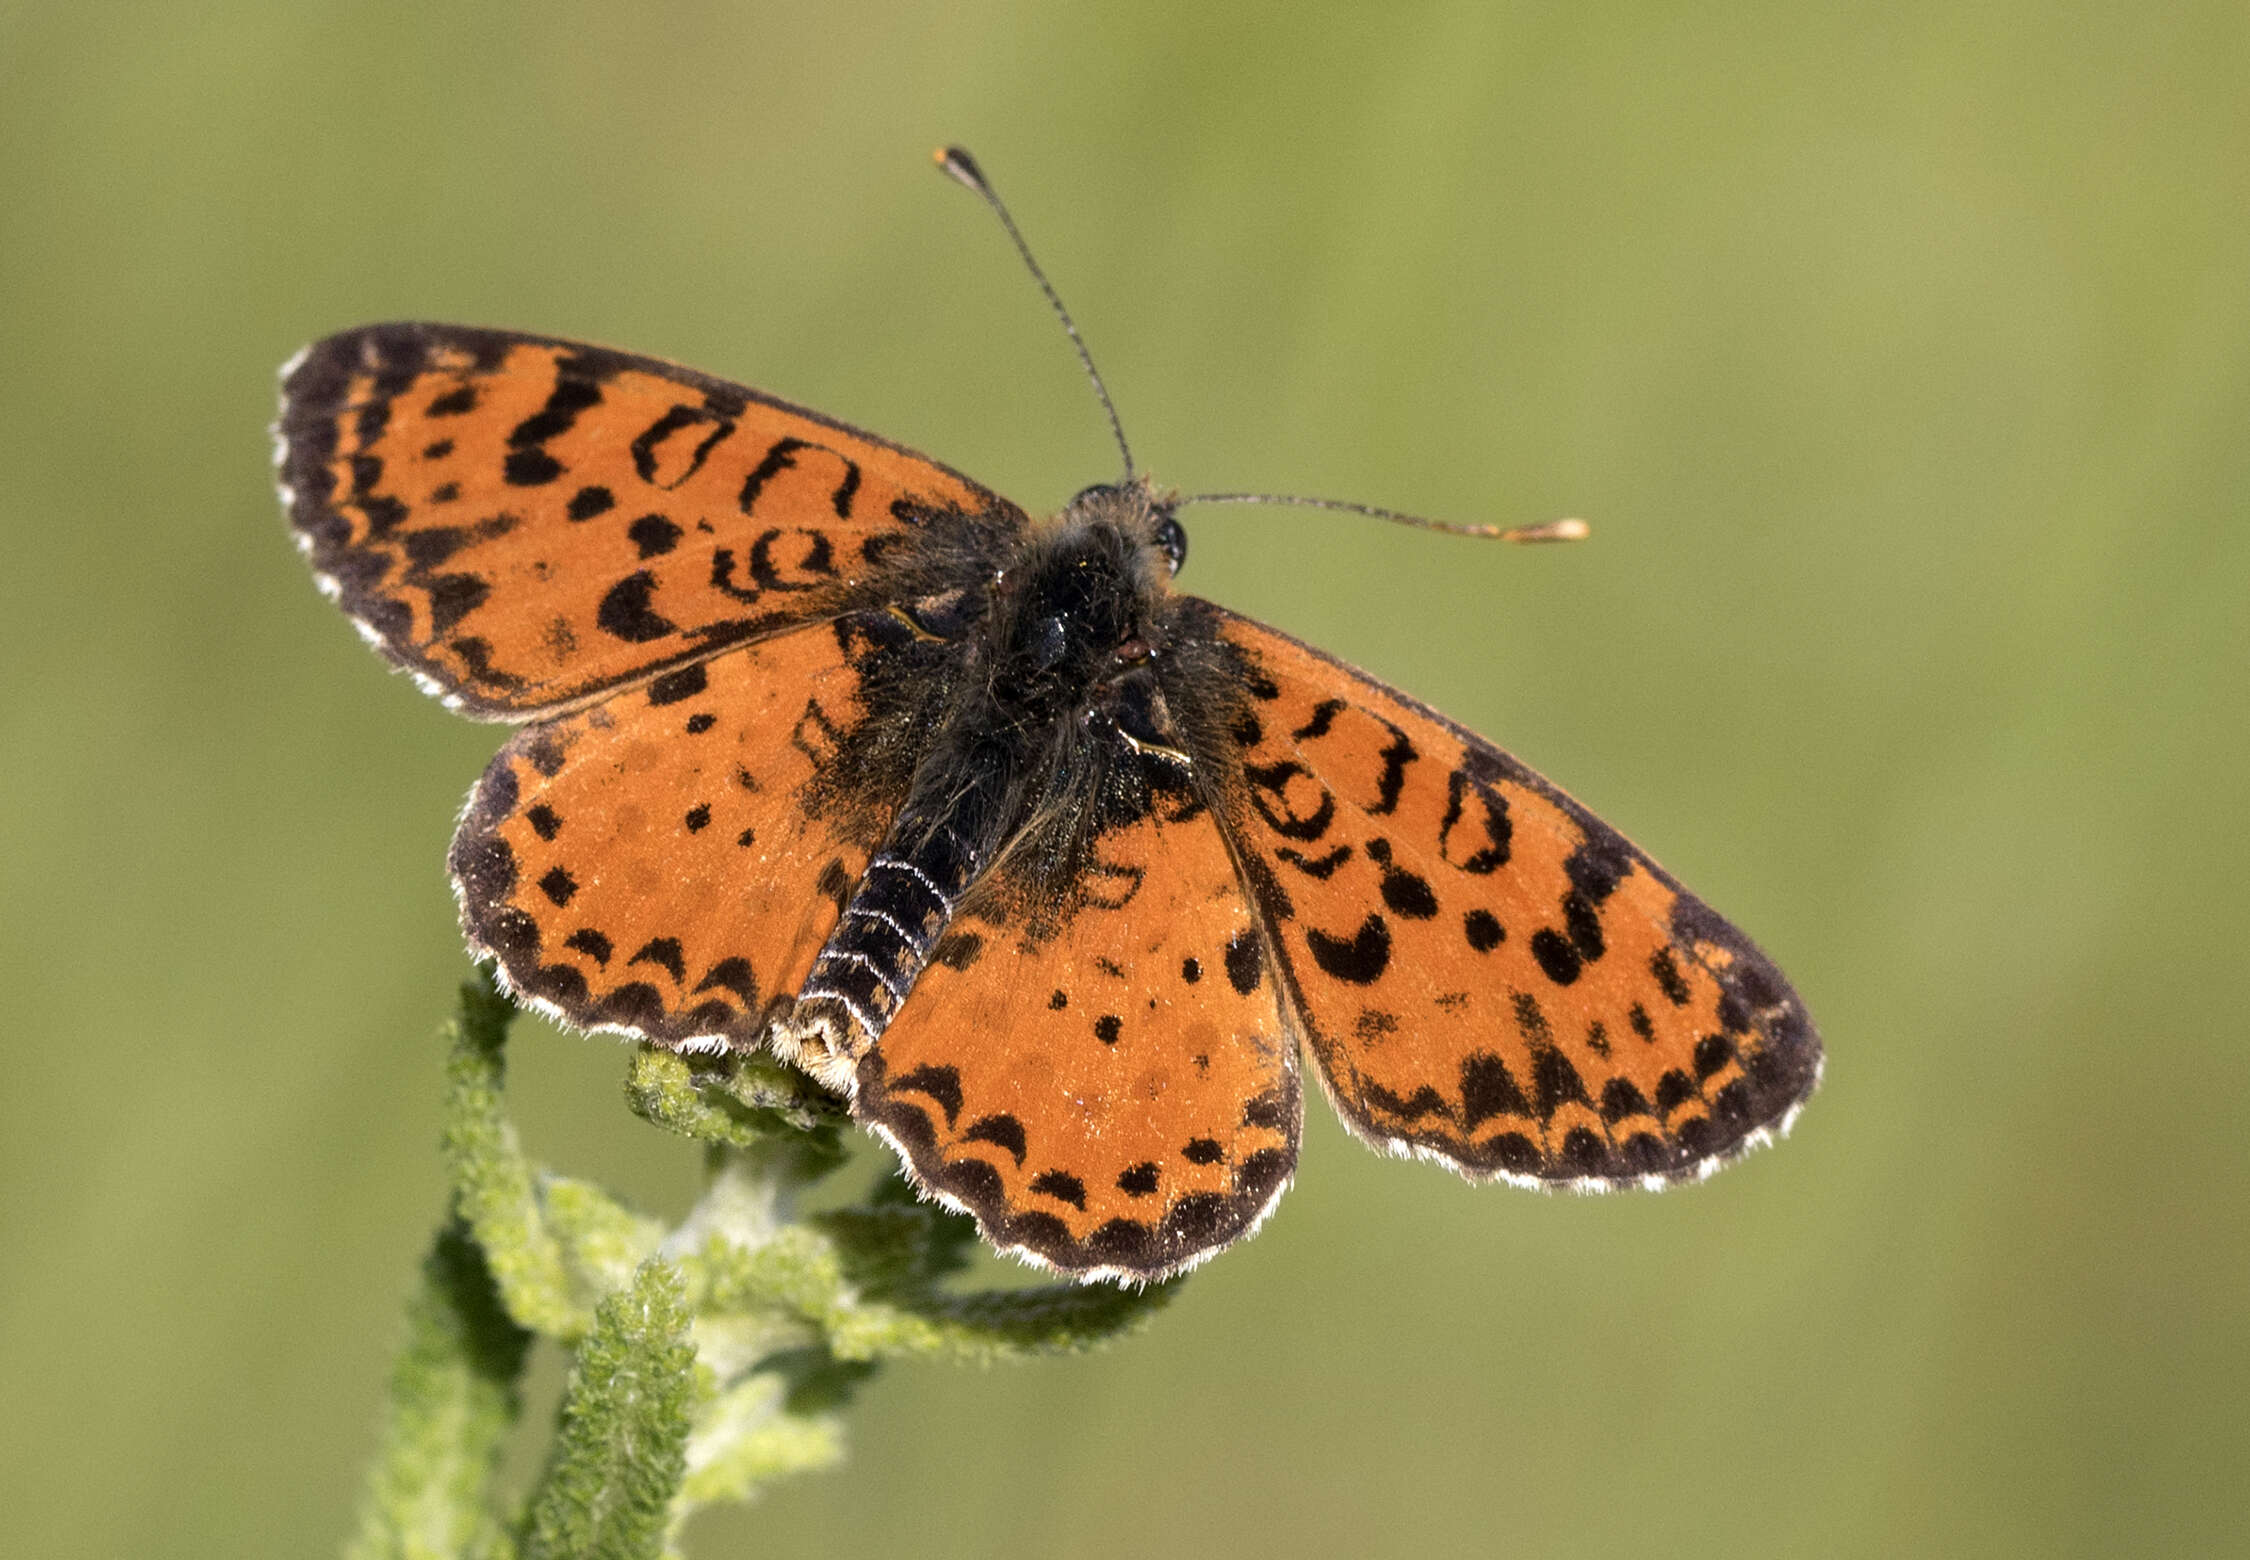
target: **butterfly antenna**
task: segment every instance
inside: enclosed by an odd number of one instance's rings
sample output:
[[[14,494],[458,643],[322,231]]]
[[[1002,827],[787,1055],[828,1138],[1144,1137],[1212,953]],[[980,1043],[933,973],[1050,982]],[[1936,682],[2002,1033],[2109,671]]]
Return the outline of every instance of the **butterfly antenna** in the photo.
[[[1502,527],[1497,525],[1448,522],[1346,501],[1277,494],[1223,493],[1194,495],[1177,501],[1182,505],[1199,504],[1249,503],[1296,506],[1347,512],[1449,534],[1501,540],[1518,543],[1539,543],[1584,540],[1591,532],[1584,519],[1566,518],[1528,526]]]
[[[969,152],[957,145],[938,148],[933,159],[940,170],[982,198],[993,210],[1022,259],[1055,312],[1078,355],[1105,412],[1123,460],[1125,480],[1130,481],[1136,474],[1133,458],[1114,404],[1068,311],[1043,272],[1005,206]]]

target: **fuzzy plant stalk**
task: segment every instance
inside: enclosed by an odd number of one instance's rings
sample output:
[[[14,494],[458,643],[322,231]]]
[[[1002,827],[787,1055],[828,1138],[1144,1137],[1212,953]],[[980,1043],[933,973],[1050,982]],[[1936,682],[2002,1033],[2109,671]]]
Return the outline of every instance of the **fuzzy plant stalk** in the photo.
[[[745,1500],[779,1477],[835,1466],[846,1452],[840,1411],[884,1360],[904,1357],[983,1362],[1086,1350],[1141,1324],[1170,1299],[1176,1284],[1134,1291],[1073,1285],[961,1292],[946,1285],[967,1264],[976,1236],[970,1220],[917,1200],[893,1177],[856,1205],[806,1214],[799,1194],[845,1162],[843,1105],[805,1077],[760,1057],[685,1057],[649,1046],[632,1053],[625,1094],[642,1119],[701,1143],[709,1173],[703,1195],[674,1227],[636,1213],[598,1186],[532,1164],[504,1108],[504,1049],[513,1007],[482,974],[464,984],[448,1035],[444,1143],[452,1204],[423,1264],[390,1385],[381,1445],[370,1471],[349,1560],[649,1559],[676,1555],[685,1519],[704,1504]],[[503,1510],[495,1478],[520,1413],[525,1360],[539,1336],[568,1349],[573,1366],[542,1470],[522,1500]]]

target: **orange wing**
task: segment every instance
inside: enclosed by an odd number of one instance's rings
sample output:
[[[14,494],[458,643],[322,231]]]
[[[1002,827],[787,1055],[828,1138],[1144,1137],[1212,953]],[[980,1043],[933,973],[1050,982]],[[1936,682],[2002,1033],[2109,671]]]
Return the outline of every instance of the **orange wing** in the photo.
[[[1147,1282],[1187,1268],[1249,1232],[1281,1196],[1294,1165],[1302,1109],[1294,1043],[1285,1033],[1259,936],[1219,830],[1208,811],[1178,799],[1103,837],[1075,902],[1039,926],[974,895],[939,943],[907,1002],[859,1066],[854,1113],[893,1142],[919,1185],[972,1214],[993,1245],[1085,1277]]]
[[[936,533],[1021,528],[1025,517],[1004,499],[929,459],[771,397],[667,363],[555,339],[432,324],[389,324],[343,333],[316,344],[285,368],[277,456],[290,519],[323,584],[378,646],[450,703],[473,714],[504,719],[557,710],[797,623],[865,604],[863,585]]]
[[[1593,1187],[1698,1176],[1787,1124],[1819,1077],[1821,1045],[1799,998],[1761,951],[1613,830],[1517,761],[1413,700],[1280,633],[1224,613],[1220,633],[1242,656],[1246,686],[1241,782],[1226,814],[1308,1044],[1340,1114],[1375,1145],[1439,1158],[1469,1176]]]
[[[473,791],[449,857],[467,939],[494,959],[517,996],[582,1028],[613,1030],[683,1048],[753,1045],[770,1013],[793,997],[897,802],[839,782],[839,755],[866,714],[861,695],[864,665],[910,631],[886,614],[858,614],[746,645],[575,714],[522,729],[503,747]]]

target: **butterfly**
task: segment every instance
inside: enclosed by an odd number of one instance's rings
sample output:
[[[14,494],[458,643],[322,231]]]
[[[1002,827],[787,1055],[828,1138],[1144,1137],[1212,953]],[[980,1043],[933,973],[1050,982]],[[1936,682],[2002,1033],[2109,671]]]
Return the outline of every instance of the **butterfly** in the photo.
[[[1345,1124],[1375,1148],[1432,1159],[1474,1179],[1588,1190],[1696,1179],[1786,1127],[1819,1078],[1821,1045],[1800,999],[1765,954],[1614,830],[1514,758],[1409,696],[1285,634],[1174,588],[1188,549],[1177,497],[1127,468],[1044,520],[931,458],[761,392],[648,357],[510,331],[396,322],[331,335],[285,365],[276,441],[283,505],[320,584],[382,653],[460,713],[518,725],[472,790],[448,857],[466,939],[521,1003],[569,1024],[686,1051],[769,1050],[845,1096],[923,1193],[972,1216],[995,1249],[1083,1278],[1145,1283],[1188,1269],[1256,1229],[1295,1170],[1307,1063]],[[1030,252],[967,154],[948,148],[940,166],[990,200],[1028,264]]]

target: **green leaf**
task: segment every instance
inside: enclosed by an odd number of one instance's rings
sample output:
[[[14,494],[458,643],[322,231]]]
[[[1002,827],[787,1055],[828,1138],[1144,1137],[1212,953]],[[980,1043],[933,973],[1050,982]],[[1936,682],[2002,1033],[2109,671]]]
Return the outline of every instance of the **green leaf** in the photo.
[[[686,1472],[686,1448],[697,1391],[694,1348],[687,1336],[689,1317],[680,1274],[670,1263],[654,1259],[640,1268],[627,1288],[600,1302],[593,1327],[578,1349],[552,1458],[530,1502],[521,1539],[524,1560],[652,1560],[661,1553],[670,1523],[670,1506]]]
[[[421,1282],[408,1308],[408,1339],[393,1370],[383,1446],[371,1474],[349,1560],[448,1560],[467,1555],[497,1555],[506,1543],[489,1513],[487,1494],[507,1431],[520,1413],[519,1380],[531,1338],[503,1310],[484,1259],[458,1220],[441,1229],[423,1263]]]
[[[594,1300],[624,1287],[642,1262],[656,1253],[666,1231],[660,1223],[629,1211],[590,1181],[545,1172],[537,1177],[535,1191],[541,1220],[559,1249],[572,1295]]]
[[[915,1350],[965,1362],[984,1362],[1086,1351],[1142,1328],[1182,1290],[1180,1279],[1140,1289],[1068,1284],[920,1297],[900,1307],[930,1331]],[[840,1328],[835,1341],[840,1355],[845,1353],[845,1333]]]
[[[867,1206],[831,1211],[806,1220],[832,1237],[841,1280],[865,1301],[840,1308],[829,1320],[832,1347],[842,1359],[911,1354],[981,1362],[1087,1350],[1143,1326],[1181,1290],[1181,1280],[1134,1290],[1102,1285],[1057,1284],[1024,1289],[952,1293],[939,1283],[965,1265],[974,1234],[972,1221],[929,1204],[907,1204],[871,1197]]]
[[[635,1112],[654,1124],[711,1144],[747,1150],[784,1138],[805,1158],[802,1179],[810,1180],[839,1166],[847,1156],[838,1131],[849,1115],[843,1103],[804,1074],[761,1055],[686,1056],[646,1044],[636,1049],[626,1082],[626,1099]]]
[[[796,1378],[784,1371],[761,1371],[719,1395],[700,1414],[687,1448],[688,1469],[676,1517],[683,1518],[691,1508],[718,1500],[747,1500],[764,1484],[787,1475],[821,1470],[841,1462],[845,1450],[842,1429],[833,1417],[800,1404]],[[843,1395],[834,1390],[840,1368],[832,1360],[822,1384],[829,1388],[819,1407],[841,1403]],[[807,1350],[804,1355],[825,1355],[825,1351]]]
[[[938,1357],[979,1362],[1085,1350],[1140,1326],[1179,1292],[1177,1282],[1136,1291],[1068,1284],[954,1295],[937,1286],[960,1263],[959,1218],[929,1206],[887,1206],[832,1211],[780,1229],[756,1248],[710,1239],[687,1260],[692,1292],[706,1327],[727,1315],[756,1319],[771,1330],[778,1317],[795,1317],[821,1332],[838,1360],[865,1361],[888,1357]]]

